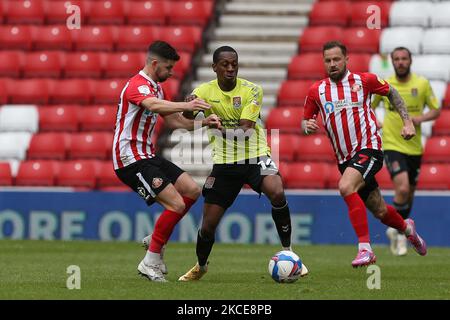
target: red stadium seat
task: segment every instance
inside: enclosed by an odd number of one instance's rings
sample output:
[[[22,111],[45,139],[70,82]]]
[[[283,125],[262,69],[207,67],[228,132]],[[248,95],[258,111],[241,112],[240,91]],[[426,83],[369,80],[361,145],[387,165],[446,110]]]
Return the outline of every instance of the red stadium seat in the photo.
[[[298,145],[295,151],[295,157],[296,161],[320,161],[334,163],[336,160],[331,144],[327,136],[322,134],[316,134],[308,136],[302,136]]]
[[[73,161],[62,162],[59,173],[57,176],[57,185],[62,186],[69,186],[82,189],[91,189],[95,188],[98,162],[94,161],[84,160],[75,160]]]
[[[169,2],[161,0],[150,0],[146,1],[129,1],[128,4],[127,23],[130,25],[143,25],[148,24],[161,25],[165,25],[166,23],[168,13],[167,8]]]
[[[420,173],[417,188],[420,190],[446,190],[450,189],[450,184],[449,180],[450,172],[448,164],[423,164]]]
[[[288,162],[280,161],[277,163],[278,171],[279,169],[279,174],[281,175],[284,187],[286,188],[288,182],[289,174],[289,164]]]
[[[329,168],[328,164],[324,163],[313,163],[309,162],[303,163],[296,163],[298,162],[289,164],[289,174],[287,186],[290,188],[300,188],[317,189],[321,189],[326,188],[329,172]]]
[[[392,190],[394,189],[394,185],[392,181],[388,170],[387,169],[386,165],[383,165],[382,169],[377,173],[375,177],[379,185],[380,189],[385,190]]]
[[[162,27],[150,26],[121,26],[118,31],[116,46],[116,49],[120,51],[135,51],[146,52],[150,44],[154,41],[160,39],[160,32]]]
[[[33,30],[33,35],[34,49],[39,50],[72,50],[72,31],[68,29],[65,25],[55,25],[53,26],[45,26],[35,27]]]
[[[21,162],[15,181],[15,185],[20,186],[55,186],[57,169],[58,164],[54,161],[42,160],[31,160],[27,161]]]
[[[7,82],[10,82],[7,80],[0,79],[0,104],[6,104],[8,101],[8,95]]]
[[[7,1],[7,23],[12,25],[25,24],[43,24],[45,16],[44,15],[44,8],[43,1],[41,0],[26,1],[22,0],[14,0],[12,1]]]
[[[125,189],[123,190],[129,189],[129,187],[119,180],[114,171],[113,165],[111,161],[103,161],[100,163],[100,167],[97,180],[97,188],[101,189],[102,190],[111,190],[111,187],[115,187]]]
[[[379,42],[381,30],[377,29],[368,29],[364,27],[357,28],[348,28],[343,30],[344,38],[344,43],[347,47],[348,51],[354,53],[369,53],[373,54],[379,52]]]
[[[431,137],[427,140],[424,151],[423,156],[423,162],[450,162],[450,136],[438,136],[436,137]]]
[[[345,27],[348,23],[350,12],[350,3],[347,1],[329,1],[325,2],[317,2],[314,4],[309,16],[309,26],[321,26],[325,25],[340,26]]]
[[[111,104],[116,105],[119,103],[120,97],[121,92],[125,85],[128,79],[109,79],[107,80],[93,80],[93,86],[94,90],[93,101],[94,104]]]
[[[211,18],[212,14],[213,3],[210,1],[191,1],[169,2],[167,3],[169,7],[168,10],[170,13],[168,17],[170,25],[196,25],[204,28]]]
[[[84,26],[80,29],[71,30],[73,36],[73,40],[75,47],[77,51],[87,50],[98,51],[113,51],[114,45],[116,41],[117,27],[115,26]]]
[[[91,101],[92,84],[90,80],[84,79],[64,79],[56,82],[54,86],[51,99],[50,99],[52,104],[87,104]]]
[[[326,185],[328,189],[338,189],[338,187],[339,181],[342,175],[341,174],[339,171],[337,164],[333,163],[328,165],[328,176],[327,183]]]
[[[180,93],[179,91],[180,87],[180,81],[178,80],[173,78],[169,78],[169,79],[162,83],[161,85],[163,89],[165,95],[165,99],[170,100],[177,100],[178,97]]]
[[[5,186],[11,186],[12,184],[12,177],[10,165],[8,162],[0,162],[0,185]]]
[[[92,25],[99,24],[113,24],[120,25],[124,24],[125,16],[125,9],[124,5],[128,1],[118,1],[103,0],[99,1],[92,1],[90,4],[90,11],[88,19],[88,23]]]
[[[336,27],[327,27],[321,26],[319,27],[309,27],[305,28],[302,34],[299,39],[299,51],[303,53],[304,52],[309,52],[313,51],[322,52],[322,48],[324,43],[328,41],[335,40],[342,41],[344,40],[343,33],[343,29]]]
[[[371,58],[371,54],[356,53],[358,54],[349,53],[348,56],[349,58],[347,66],[350,71],[355,72],[369,72],[369,66]]]
[[[102,53],[92,52],[76,52],[67,54],[65,58],[66,62],[64,70],[64,74],[66,78],[80,78],[84,77],[91,78],[98,78],[102,75],[102,71],[104,67],[102,57]]]
[[[107,131],[111,132],[114,130],[116,119],[117,107],[110,105],[106,105],[104,106],[93,106],[83,107],[80,116],[80,120],[81,130],[86,131]]]
[[[122,53],[113,53],[105,55],[105,77],[110,78],[118,77],[125,78],[130,78],[137,73],[145,64],[146,53],[130,52],[124,52]]]
[[[30,50],[32,47],[32,27],[25,25],[11,25],[7,26],[0,26],[0,49],[5,50]]]
[[[174,77],[177,79],[182,80],[191,67],[191,60],[192,56],[190,53],[186,52],[178,52],[180,59],[175,65],[173,69]]]
[[[169,26],[162,28],[160,36],[161,40],[165,41],[171,44],[176,50],[181,51],[186,51],[192,53],[201,45],[202,41],[202,28],[197,26]]]
[[[446,108],[450,108],[450,84],[448,84],[447,87],[445,96],[443,102],[443,107]]]
[[[283,133],[301,133],[301,121],[303,117],[303,107],[278,107],[272,109],[269,114],[266,120],[266,127],[268,131],[275,130],[279,130]]]
[[[22,80],[12,80],[7,82],[7,89],[10,103],[15,104],[44,104],[48,103],[51,83],[49,79],[26,79]]]
[[[12,77],[16,78],[20,76],[22,71],[25,60],[25,55],[23,51],[18,51],[14,50],[8,51],[0,51],[0,77]]]
[[[79,9],[80,15],[79,14],[80,21],[80,25],[83,26],[87,23],[88,12],[91,12],[90,7],[90,1],[80,0],[47,0],[46,7],[46,24],[63,24],[65,25],[69,17],[74,17],[74,13],[75,15],[77,11],[76,5]],[[70,23],[71,22],[76,20],[74,18],[69,19]],[[67,13],[68,8],[70,13]]]
[[[67,133],[46,132],[48,133],[40,133],[33,135],[28,148],[27,153],[27,159],[43,159],[62,160],[66,159],[66,156],[69,145],[69,137]]]
[[[354,2],[351,4],[350,15],[350,26],[355,27],[366,27],[368,22],[369,17],[371,17],[375,13],[379,12],[380,16],[381,28],[387,27],[389,20],[389,15],[391,3],[390,1],[362,1],[360,2]],[[376,6],[381,9],[378,11],[374,11],[374,7],[370,6]],[[373,23],[373,19],[370,19],[369,22]],[[379,10],[376,7],[375,10]]]
[[[78,106],[71,106],[60,105],[56,106],[42,106],[38,108],[39,116],[39,129],[41,132],[50,131],[62,131],[71,132],[78,131],[79,123],[79,110]]]
[[[450,137],[450,110],[444,110],[446,109],[442,110],[440,116],[436,120],[432,128],[433,134],[434,135],[449,135]]]
[[[96,159],[103,160],[107,159],[111,157],[111,152],[113,139],[112,134],[103,132],[90,132],[86,133],[77,133],[72,135],[71,138],[69,153],[69,159]]]
[[[282,82],[281,86],[278,93],[278,106],[304,106],[305,99],[307,96],[310,88],[314,81],[308,80],[288,80]]]
[[[271,148],[272,157],[281,161],[291,161],[294,159],[295,151],[298,148],[300,136],[293,134],[285,134],[273,135],[273,134],[267,136],[268,143]]]
[[[6,8],[3,7],[5,6],[3,2],[0,2],[0,23],[3,24],[4,20],[4,13]]]
[[[304,53],[293,57],[288,67],[288,79],[292,80],[305,79],[319,80],[325,78],[326,74],[324,66],[322,53],[316,52],[318,53]]]
[[[24,65],[23,73],[24,77],[30,78],[33,77],[48,77],[59,78],[62,72],[62,68],[64,63],[64,53],[59,51],[42,51],[40,52],[33,52],[27,53]]]

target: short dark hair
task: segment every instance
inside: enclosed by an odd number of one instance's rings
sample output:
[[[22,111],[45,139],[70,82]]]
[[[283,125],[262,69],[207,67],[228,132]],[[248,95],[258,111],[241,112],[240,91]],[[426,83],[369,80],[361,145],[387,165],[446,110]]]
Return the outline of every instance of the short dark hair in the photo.
[[[220,53],[225,52],[233,52],[237,55],[236,56],[238,55],[235,49],[229,46],[221,46],[214,51],[213,56],[213,63],[217,63],[218,62]]]
[[[153,42],[148,48],[148,54],[154,54],[162,58],[175,61],[178,61],[180,58],[176,51],[171,45],[164,41],[158,41],[160,40]]]
[[[411,53],[409,49],[405,47],[399,46],[401,47],[397,47],[391,52],[390,57],[391,55],[391,59],[393,59],[393,56],[394,52],[403,50],[407,51],[407,52],[409,56],[410,61],[411,59]]]
[[[323,55],[325,51],[333,48],[338,47],[340,48],[344,56],[348,55],[347,54],[347,49],[345,45],[342,42],[338,41],[327,41],[323,46],[323,50],[322,48]]]

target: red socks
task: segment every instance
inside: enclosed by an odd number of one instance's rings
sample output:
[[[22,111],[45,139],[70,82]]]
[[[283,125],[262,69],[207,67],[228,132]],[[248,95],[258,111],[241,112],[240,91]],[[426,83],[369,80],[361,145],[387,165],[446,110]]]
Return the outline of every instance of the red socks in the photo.
[[[355,192],[343,198],[348,206],[349,214],[349,218],[358,238],[359,243],[370,243],[370,239],[367,218],[367,214],[365,205],[363,201],[360,197],[358,193]]]
[[[164,210],[155,224],[150,245],[148,250],[155,253],[160,253],[162,247],[169,239],[172,233],[175,226],[182,218],[187,212],[195,202],[195,200],[182,196],[185,204],[185,210],[181,213],[177,213],[173,211],[168,210]]]
[[[407,226],[407,225],[403,218],[394,207],[390,205],[386,205],[387,207],[387,213],[383,219],[381,219],[381,222],[386,225],[396,229],[402,232],[404,232]]]

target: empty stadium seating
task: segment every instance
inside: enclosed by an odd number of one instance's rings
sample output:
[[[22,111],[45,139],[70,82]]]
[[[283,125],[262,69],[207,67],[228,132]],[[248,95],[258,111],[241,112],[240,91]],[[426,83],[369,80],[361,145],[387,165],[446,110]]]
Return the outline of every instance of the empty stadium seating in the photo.
[[[95,188],[96,182],[96,175],[99,165],[97,161],[87,160],[73,160],[73,161],[60,162],[60,168],[56,178],[56,185],[61,186],[67,186],[74,187],[80,189],[91,189]]]
[[[344,43],[349,51],[353,53],[377,53],[379,50],[379,46],[380,30],[376,29],[371,30],[364,27],[358,27],[356,28],[347,28],[343,30]]]
[[[450,136],[432,136],[427,140],[424,151],[423,158],[423,162],[449,162],[450,156]]]
[[[40,160],[30,160],[21,162],[19,168],[17,175],[15,179],[15,185],[20,186],[55,186],[56,171],[57,173],[56,167],[60,165],[56,161]]]
[[[110,159],[112,151],[111,152],[113,138],[112,133],[100,132],[85,132],[80,133],[76,133],[71,135],[70,140],[70,148],[68,154],[69,158],[74,159],[96,159],[103,160]]]
[[[290,188],[298,188],[319,189],[326,188],[329,174],[329,166],[324,163],[314,163],[310,162],[300,163],[296,162],[289,164],[288,175],[284,177],[287,181],[287,186]]]
[[[286,80],[288,81],[283,81],[280,87],[278,94],[278,106],[304,106],[304,102],[306,97],[307,97],[310,86],[314,83],[310,80]]]
[[[446,109],[442,110],[440,116],[436,119],[432,129],[433,133],[433,135],[446,135],[450,136],[450,110],[444,110]]]
[[[80,110],[79,117],[80,125],[80,129],[84,131],[106,131],[113,132],[115,125],[116,119],[117,107],[110,105],[100,105],[96,106],[90,106],[84,107]]]
[[[315,53],[303,53],[293,57],[288,67],[288,78],[294,80],[303,79],[307,79],[318,80],[326,77],[326,75],[323,63],[323,58],[322,53]]]
[[[345,27],[348,23],[350,11],[350,2],[346,1],[327,1],[325,2],[317,2],[315,3],[309,16],[309,25],[312,26],[324,25],[339,26]]]
[[[301,52],[322,51],[323,44],[328,41],[335,40],[343,41],[343,29],[338,27],[332,26],[318,26],[316,27],[309,27],[305,28],[302,34],[299,39],[299,51]]]
[[[421,27],[393,27],[389,28],[386,28],[382,30],[380,38],[380,53],[390,53],[394,49],[401,46],[406,47],[410,50],[412,54],[416,54],[420,53],[421,46],[421,42],[423,37],[424,31]]]
[[[34,27],[33,32],[33,48],[36,50],[71,50],[73,46],[72,35],[72,31],[68,29],[65,25],[53,25],[47,26]],[[30,36],[30,48],[32,40]]]
[[[34,160],[38,159],[41,160],[66,160],[70,142],[70,138],[68,133],[52,132],[44,132],[33,135],[30,142],[27,152],[27,159]]]
[[[35,133],[38,129],[38,112],[36,107],[32,105],[31,106],[23,105],[6,105],[0,108],[0,132],[28,132]]]
[[[24,60],[23,71],[23,76],[26,78],[37,77],[60,78],[64,64],[64,54],[59,51],[35,51],[27,54]]]
[[[301,121],[303,117],[303,107],[279,107],[271,110],[266,121],[266,126],[267,130],[279,130],[283,133],[301,133]]]
[[[427,1],[418,2],[414,1],[412,2],[408,2],[394,1],[390,9],[390,15],[389,20],[391,26],[414,26],[427,27],[428,25],[430,11],[432,7],[432,3]]]
[[[448,164],[423,164],[421,168],[417,189],[422,190],[445,190],[450,188],[449,178],[450,172]]]
[[[391,3],[391,1],[360,1],[351,3],[350,14],[350,26],[357,27],[363,27],[367,26],[369,16],[379,11],[381,23],[380,27],[384,28],[388,25],[389,19],[389,14]],[[376,21],[370,21],[373,23]]]
[[[102,71],[104,67],[103,64],[102,54],[97,52],[77,52],[73,53],[70,53],[65,56],[65,61],[64,74],[66,78],[79,78],[83,77],[90,78],[98,78],[102,75]]]
[[[132,1],[128,3],[127,23],[131,25],[141,25],[145,24],[164,25],[166,24],[168,14],[167,1],[152,0],[150,1]]]
[[[60,105],[55,106],[42,106],[38,108],[39,116],[39,127],[41,132],[50,131],[63,131],[70,132],[77,131],[79,127],[79,111],[78,106]]]
[[[6,13],[7,23],[12,25],[17,24],[42,24],[45,18],[43,1],[19,1],[6,1]]]
[[[5,50],[0,52],[0,77],[20,77],[22,68],[25,61],[25,56],[23,51],[15,50]]]
[[[298,147],[300,137],[295,134],[273,134],[267,137],[268,143],[271,149],[272,158],[273,156],[276,160],[278,154],[278,158],[282,161],[293,161],[294,159],[295,152]]]
[[[295,158],[297,161],[304,162],[310,161],[314,162],[317,161],[334,163],[336,160],[333,149],[327,136],[323,134],[316,134],[308,136],[302,136],[295,151]]]

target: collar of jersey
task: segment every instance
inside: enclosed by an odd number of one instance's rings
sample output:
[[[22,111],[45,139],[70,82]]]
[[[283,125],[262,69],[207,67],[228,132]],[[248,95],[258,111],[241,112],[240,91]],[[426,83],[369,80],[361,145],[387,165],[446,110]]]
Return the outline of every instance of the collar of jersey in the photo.
[[[139,73],[139,74],[151,83],[155,91],[159,90],[158,89],[158,84],[152,79],[142,70]]]

